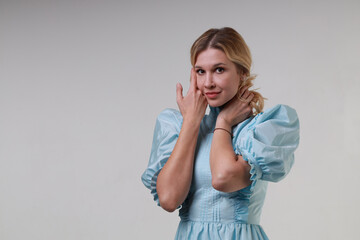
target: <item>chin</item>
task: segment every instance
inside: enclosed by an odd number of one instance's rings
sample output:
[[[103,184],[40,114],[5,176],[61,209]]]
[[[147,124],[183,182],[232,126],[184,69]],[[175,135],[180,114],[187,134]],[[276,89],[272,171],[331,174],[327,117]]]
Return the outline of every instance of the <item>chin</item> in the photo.
[[[209,103],[209,106],[214,107],[220,107],[222,105],[214,103],[212,104]]]
[[[208,105],[212,107],[218,107],[222,108],[225,105],[230,101],[231,101],[231,99],[227,100],[222,99],[222,100],[219,99],[215,100],[207,99]]]
[[[208,101],[209,106],[214,107],[223,107],[221,106],[225,105],[225,103],[219,102],[210,102]]]

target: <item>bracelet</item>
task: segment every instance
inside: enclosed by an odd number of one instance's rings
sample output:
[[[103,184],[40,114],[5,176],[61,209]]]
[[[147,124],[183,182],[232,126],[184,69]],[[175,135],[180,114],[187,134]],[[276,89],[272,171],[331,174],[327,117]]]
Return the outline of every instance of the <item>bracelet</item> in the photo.
[[[229,133],[232,138],[233,138],[233,134],[231,132],[224,128],[215,128],[213,131],[214,134],[215,130],[223,130]]]

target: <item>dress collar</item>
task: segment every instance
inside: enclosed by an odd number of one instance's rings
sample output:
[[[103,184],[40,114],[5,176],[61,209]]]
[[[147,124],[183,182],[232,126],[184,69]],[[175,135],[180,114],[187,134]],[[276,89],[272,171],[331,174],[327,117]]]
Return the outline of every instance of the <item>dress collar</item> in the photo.
[[[212,132],[216,124],[216,121],[219,114],[221,110],[221,107],[213,107],[209,106],[210,110],[209,114],[205,117],[205,123],[208,129],[208,130]]]
[[[210,110],[209,116],[211,116],[211,118],[215,118],[216,119],[220,112],[222,108],[223,107],[213,107],[209,106]]]

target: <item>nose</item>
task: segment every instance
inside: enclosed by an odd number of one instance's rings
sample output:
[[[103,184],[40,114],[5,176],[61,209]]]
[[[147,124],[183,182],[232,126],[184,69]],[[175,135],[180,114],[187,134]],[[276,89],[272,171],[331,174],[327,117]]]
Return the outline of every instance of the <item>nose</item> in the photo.
[[[205,78],[205,82],[204,85],[206,88],[213,88],[215,85],[213,79],[213,77],[211,73],[207,73],[209,74],[206,74]]]

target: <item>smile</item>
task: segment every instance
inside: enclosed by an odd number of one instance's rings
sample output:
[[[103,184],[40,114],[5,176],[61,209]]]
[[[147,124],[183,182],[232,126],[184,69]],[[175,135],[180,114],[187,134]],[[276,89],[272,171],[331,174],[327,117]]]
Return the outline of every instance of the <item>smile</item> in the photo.
[[[209,92],[205,94],[207,95],[206,96],[211,99],[218,97],[216,96],[221,92]]]

